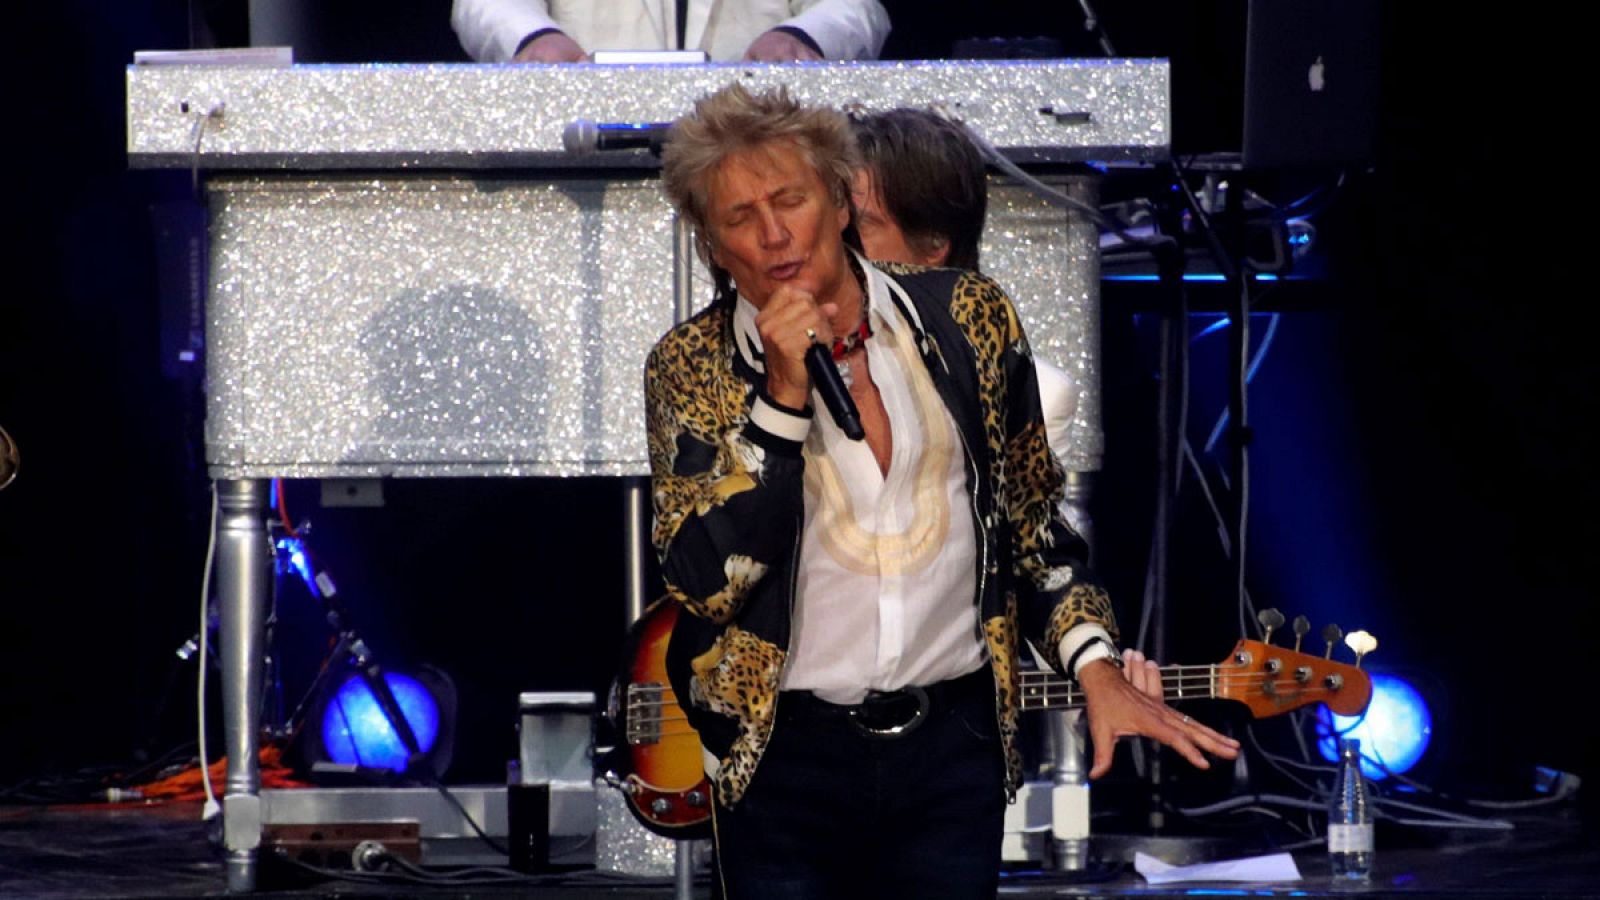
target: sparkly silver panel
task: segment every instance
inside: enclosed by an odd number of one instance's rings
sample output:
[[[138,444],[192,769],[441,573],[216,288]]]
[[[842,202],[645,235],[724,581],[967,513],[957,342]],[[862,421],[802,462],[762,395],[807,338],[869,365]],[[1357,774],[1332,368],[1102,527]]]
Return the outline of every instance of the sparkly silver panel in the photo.
[[[628,809],[626,800],[621,790],[597,778],[594,784],[598,805],[598,826],[595,837],[595,866],[597,870],[637,876],[672,877],[675,870],[676,841],[653,833],[643,827]]]
[[[208,378],[207,454],[213,478],[385,476],[646,474],[641,368],[649,347],[673,323],[671,217],[654,178],[552,179],[537,182],[446,178],[365,179],[262,177],[212,180],[212,266],[207,316]]]
[[[207,457],[216,478],[648,474],[641,391],[642,362],[651,344],[672,324],[672,218],[653,178],[505,180],[419,177],[384,178],[224,177],[211,181],[213,249],[208,319]],[[996,184],[984,263],[1016,299],[1036,352],[1072,375],[1080,393],[1066,458],[1070,468],[1087,471],[1100,467],[1096,234],[1093,226],[1010,185]],[[709,278],[696,266],[696,303],[710,297]],[[1092,198],[1092,178],[1072,180]]]
[[[1165,60],[1050,60],[959,62],[851,62],[770,65],[718,64],[698,66],[494,66],[484,65],[233,67],[209,66],[137,66],[127,69],[128,153],[134,167],[271,168],[482,168],[532,166],[653,166],[647,151],[569,156],[562,150],[562,130],[575,119],[620,123],[666,122],[685,112],[696,98],[737,80],[757,88],[785,83],[803,101],[872,110],[904,105],[943,105],[1019,161],[1151,160],[1165,158],[1169,149],[1169,67]],[[221,113],[197,130],[197,122],[214,109]]]
[[[1005,288],[1017,306],[1036,356],[1056,365],[1072,378],[1077,395],[1067,446],[1053,448],[1070,471],[1097,471],[1102,467],[1104,446],[1101,418],[1100,319],[1098,229],[1085,215],[1041,199],[1021,185],[1009,181],[991,180],[988,223],[981,248],[982,268]],[[1097,206],[1098,184],[1094,175],[1049,180],[1051,185],[1091,207]]]
[[[382,168],[370,177],[318,173],[218,177],[211,180],[213,233],[208,320],[208,459],[217,478],[505,475],[646,474],[639,369],[648,347],[672,322],[671,220],[645,154],[601,155],[614,169],[563,176],[561,165],[596,165],[602,157],[559,154],[560,129],[575,117],[640,122],[666,118],[733,76],[764,84],[786,79],[805,99],[871,107],[939,101],[956,110],[1015,158],[1125,158],[1166,152],[1167,66],[1161,61],[1058,61],[1034,63],[907,63],[669,68],[462,66],[244,68],[160,67],[129,69],[129,147],[134,165],[217,168]],[[1000,188],[992,205],[985,264],[1017,298],[1037,351],[1072,375],[1081,391],[1067,461],[1081,471],[1100,467],[1095,230],[1015,188]],[[527,163],[540,169],[488,178],[403,171],[418,163],[462,170]],[[1061,124],[1038,109],[1092,109],[1088,124]],[[704,272],[697,271],[693,306],[710,296]]]

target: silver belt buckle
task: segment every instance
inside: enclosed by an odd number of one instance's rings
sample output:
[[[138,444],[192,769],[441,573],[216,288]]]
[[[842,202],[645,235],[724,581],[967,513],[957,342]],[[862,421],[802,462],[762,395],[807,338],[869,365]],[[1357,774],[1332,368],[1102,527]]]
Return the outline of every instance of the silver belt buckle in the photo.
[[[853,724],[866,736],[881,739],[896,739],[906,736],[919,727],[929,711],[930,701],[927,692],[920,687],[909,686],[894,692],[869,692],[867,699],[851,708],[848,714]],[[875,693],[881,697],[895,694],[907,696],[915,701],[915,707],[910,717],[904,721],[893,724],[871,721],[873,716],[871,711]]]

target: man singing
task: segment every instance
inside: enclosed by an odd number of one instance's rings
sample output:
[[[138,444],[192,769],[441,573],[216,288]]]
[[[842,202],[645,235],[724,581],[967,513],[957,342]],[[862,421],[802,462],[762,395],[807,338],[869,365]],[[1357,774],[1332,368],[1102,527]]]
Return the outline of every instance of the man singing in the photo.
[[[1086,547],[1059,514],[1062,474],[1047,446],[1028,345],[1011,303],[994,283],[971,271],[871,265],[859,254],[849,190],[859,161],[849,123],[836,111],[802,107],[781,90],[755,95],[736,85],[704,99],[675,125],[663,158],[665,187],[675,207],[692,222],[718,288],[713,304],[663,337],[646,362],[646,393],[657,546],[669,595],[684,605],[667,658],[675,692],[707,748],[720,876],[732,898],[991,897],[997,890],[1003,808],[1022,778],[1017,748],[1019,632],[1085,689],[1092,734],[1108,746],[1093,775],[1110,766],[1109,744],[1121,734],[1154,736],[1204,768],[1204,751],[1231,759],[1238,745],[1137,690],[1117,669],[1110,601],[1085,566]],[[866,439],[851,441],[820,403],[803,358],[818,343],[829,349],[860,415]]]

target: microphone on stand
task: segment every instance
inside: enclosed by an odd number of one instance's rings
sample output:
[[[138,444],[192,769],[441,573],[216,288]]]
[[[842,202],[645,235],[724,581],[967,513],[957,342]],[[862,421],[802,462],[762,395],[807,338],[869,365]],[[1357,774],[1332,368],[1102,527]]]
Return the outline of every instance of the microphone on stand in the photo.
[[[859,441],[864,439],[865,434],[857,408],[844,385],[842,377],[831,356],[830,349],[819,343],[814,343],[805,351],[805,365],[813,384],[835,422],[849,439]]]
[[[598,123],[585,119],[579,119],[570,123],[563,129],[562,138],[564,149],[569,153],[577,154],[630,149],[646,149],[659,154],[672,123]]]

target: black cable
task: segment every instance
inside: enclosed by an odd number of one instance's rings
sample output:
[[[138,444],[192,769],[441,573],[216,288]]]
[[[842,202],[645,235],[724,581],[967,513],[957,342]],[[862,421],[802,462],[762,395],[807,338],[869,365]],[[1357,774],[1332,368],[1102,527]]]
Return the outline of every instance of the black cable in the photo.
[[[1286,768],[1279,761],[1279,757],[1265,750],[1255,733],[1253,724],[1246,722],[1245,731],[1250,742],[1260,756],[1274,769],[1287,778],[1309,795],[1315,797],[1326,797],[1326,792],[1319,787],[1308,784]]]
[[[1241,636],[1248,637],[1246,610],[1253,605],[1248,598],[1245,585],[1249,492],[1248,444],[1249,438],[1248,401],[1250,284],[1229,252],[1206,211],[1188,184],[1182,168],[1174,161],[1175,180],[1182,192],[1218,267],[1228,282],[1237,286],[1237,303],[1228,313],[1233,326],[1229,334],[1235,362],[1229,384],[1233,439],[1234,512],[1232,534],[1235,589]],[[1229,203],[1235,207],[1233,219],[1238,221],[1241,191],[1229,191]]]
[[[1273,204],[1265,198],[1260,198],[1267,204],[1274,214],[1273,219],[1281,222],[1296,218],[1312,218],[1328,208],[1341,192],[1346,182],[1347,172],[1341,171],[1332,183],[1320,185],[1309,192],[1284,205]]]
[[[437,886],[486,886],[515,884],[557,887],[608,886],[665,887],[674,884],[673,879],[625,875],[595,870],[564,873],[523,873],[509,868],[469,867],[453,871],[466,872],[483,872],[465,877],[454,877],[446,872],[434,872],[386,852],[382,861],[396,865],[396,870],[362,871],[316,865],[297,858],[280,849],[275,855],[276,859],[297,869],[328,879],[375,885],[407,884]]]
[[[1215,263],[1221,269],[1225,279],[1231,282],[1240,280],[1240,273],[1234,261],[1223,245],[1220,236],[1212,222],[1209,215],[1187,182],[1188,172],[1174,159],[1171,164],[1174,171],[1174,183],[1179,186],[1185,197],[1186,203],[1194,217],[1201,235],[1205,240]]]
[[[1178,240],[1166,235],[1148,238],[1132,234],[1120,223],[1105,215],[1103,211],[1087,204],[1043,182],[1006,157],[1002,152],[976,131],[968,128],[968,136],[981,153],[995,167],[1044,199],[1061,204],[1078,211],[1099,227],[1116,235],[1128,245],[1154,251],[1165,246],[1178,246]],[[935,106],[934,111],[958,122],[948,110]]]
[[[192,760],[192,755],[197,747],[197,740],[188,740],[159,754],[116,779],[123,785],[132,785],[149,773],[157,772],[166,766],[174,764],[180,755],[186,755],[185,760]]]
[[[1084,29],[1094,36],[1105,56],[1113,59],[1117,54],[1113,46],[1108,33],[1100,19],[1088,0],[1077,0],[1084,14]]]
[[[1451,803],[1496,810],[1509,811],[1558,805],[1575,796],[1578,788],[1565,778],[1559,779],[1556,786],[1549,796],[1505,801],[1455,796],[1425,783],[1407,777],[1391,768],[1380,758],[1363,751],[1362,758],[1377,767],[1389,777],[1415,790]]]
[[[316,599],[320,600],[338,630],[339,641],[324,659],[318,673],[306,695],[307,700],[320,690],[325,678],[331,674],[333,663],[341,656],[348,654],[358,657],[361,674],[385,718],[406,751],[410,763],[407,774],[434,788],[458,813],[476,835],[494,852],[509,857],[509,849],[493,839],[449,790],[425,761],[414,732],[388,688],[381,668],[351,626],[348,613],[338,599],[338,592],[317,561],[310,545],[301,535],[300,545],[309,565],[318,573]],[[293,717],[298,720],[308,701],[303,698]]]
[[[71,772],[29,777],[5,786],[0,786],[0,800],[19,803],[40,804],[95,802],[105,801],[107,787],[133,787],[136,780],[148,773],[159,771],[163,766],[175,765],[179,755],[193,750],[194,742],[188,741],[172,748],[128,771],[123,771],[119,765],[100,765],[84,767]]]
[[[459,813],[469,826],[484,843],[497,853],[510,857],[510,851],[490,837],[460,802],[437,777],[432,777],[431,773],[425,780],[431,786],[436,788],[439,792]]]

